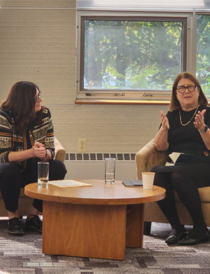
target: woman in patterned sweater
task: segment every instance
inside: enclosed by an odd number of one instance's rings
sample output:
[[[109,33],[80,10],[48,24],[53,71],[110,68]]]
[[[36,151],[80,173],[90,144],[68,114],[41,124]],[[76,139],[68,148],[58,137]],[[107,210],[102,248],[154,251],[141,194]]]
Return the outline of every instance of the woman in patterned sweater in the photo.
[[[64,179],[66,172],[66,168],[62,161],[54,159],[54,133],[52,120],[50,110],[41,105],[42,100],[40,96],[40,91],[37,85],[30,82],[22,81],[13,85],[6,99],[0,106],[0,187],[5,206],[8,212],[9,219],[8,226],[8,232],[13,235],[24,235],[24,229],[34,229],[42,233],[42,222],[38,216],[42,210],[42,201],[35,199],[29,210],[25,226],[22,220],[19,216],[18,209],[18,200],[21,188],[30,183],[37,181],[37,162],[42,161],[49,161],[49,180],[55,180]]]

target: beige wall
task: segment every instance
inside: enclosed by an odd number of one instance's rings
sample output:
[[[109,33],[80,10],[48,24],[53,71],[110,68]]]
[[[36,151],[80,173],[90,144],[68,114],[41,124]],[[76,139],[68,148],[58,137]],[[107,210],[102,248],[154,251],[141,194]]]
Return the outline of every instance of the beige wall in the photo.
[[[150,105],[75,105],[75,81],[76,61],[75,57],[76,37],[76,4],[74,0],[1,0],[0,21],[0,101],[3,100],[11,87],[16,81],[25,80],[34,82],[41,88],[43,103],[50,108],[53,116],[55,129],[55,133],[68,152],[77,152],[78,142],[78,138],[87,138],[87,152],[130,152],[135,153],[148,141],[155,135],[160,122],[159,113],[161,109],[167,111],[168,107],[158,105],[154,106]]]

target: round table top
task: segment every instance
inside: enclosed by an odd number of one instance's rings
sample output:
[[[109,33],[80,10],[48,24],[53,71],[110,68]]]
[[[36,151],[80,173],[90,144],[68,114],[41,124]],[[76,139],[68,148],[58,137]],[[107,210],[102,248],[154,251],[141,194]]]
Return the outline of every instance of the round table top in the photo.
[[[75,204],[104,205],[116,205],[139,204],[157,201],[163,199],[165,196],[165,189],[157,186],[153,186],[153,189],[149,190],[143,189],[143,186],[133,187],[125,187],[122,183],[122,181],[117,181],[112,185],[106,184],[104,180],[79,180],[77,181],[90,184],[93,186],[71,187],[60,187],[49,184],[47,188],[45,187],[38,187],[38,183],[34,183],[26,185],[24,191],[27,196],[38,199],[46,201],[50,201],[54,202]]]

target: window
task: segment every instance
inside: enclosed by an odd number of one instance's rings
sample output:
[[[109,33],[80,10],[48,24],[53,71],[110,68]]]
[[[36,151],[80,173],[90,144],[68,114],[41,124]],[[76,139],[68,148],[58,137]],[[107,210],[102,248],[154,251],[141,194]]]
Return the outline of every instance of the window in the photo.
[[[189,42],[191,31],[187,26],[191,24],[192,14],[184,13],[178,14],[174,13],[158,14],[134,13],[131,15],[114,12],[113,16],[104,12],[93,13],[84,11],[78,13],[78,65],[78,82],[77,99],[92,100],[120,100],[125,102],[126,100],[143,101],[169,101],[171,95],[172,83],[179,72],[187,70],[187,49],[191,52],[191,46]]]
[[[197,52],[196,57],[197,55],[196,64],[196,75],[198,78],[205,94],[209,99],[210,97],[210,46],[209,48],[210,42],[210,15],[201,14],[197,14]]]

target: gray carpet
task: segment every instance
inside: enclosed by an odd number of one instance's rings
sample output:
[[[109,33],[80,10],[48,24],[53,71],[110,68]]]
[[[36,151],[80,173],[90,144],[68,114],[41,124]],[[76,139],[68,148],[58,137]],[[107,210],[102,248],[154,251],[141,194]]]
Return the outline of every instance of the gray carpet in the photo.
[[[139,273],[148,274],[146,273],[155,274],[210,274],[210,242],[189,247],[174,246],[170,247],[165,244],[164,240],[167,236],[170,230],[170,225],[154,223],[152,225],[152,236],[144,236],[144,248],[126,248],[126,257],[124,261],[108,260],[85,258],[61,256],[52,256],[42,254],[42,240],[41,235],[34,232],[28,232],[22,237],[18,237],[10,236],[7,231],[7,220],[0,220],[0,273],[29,274],[55,274],[60,273],[64,274],[68,273],[75,274],[117,274],[134,274]]]

